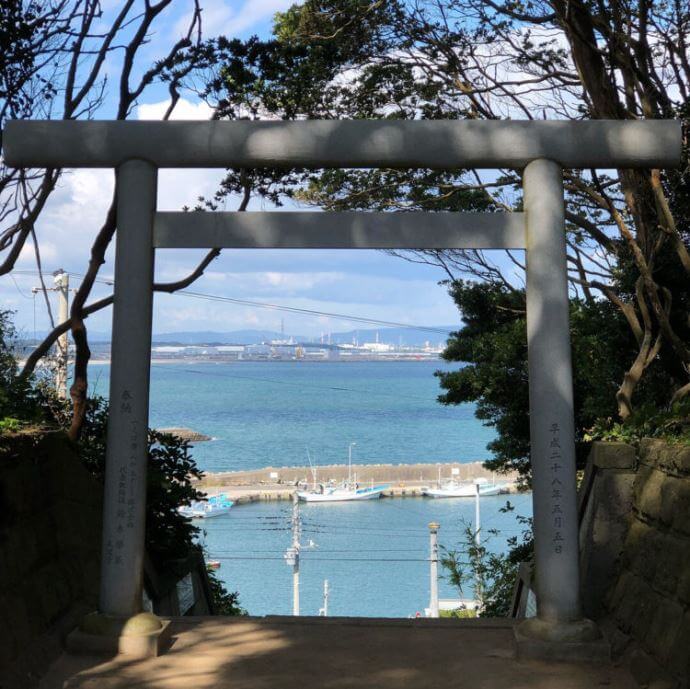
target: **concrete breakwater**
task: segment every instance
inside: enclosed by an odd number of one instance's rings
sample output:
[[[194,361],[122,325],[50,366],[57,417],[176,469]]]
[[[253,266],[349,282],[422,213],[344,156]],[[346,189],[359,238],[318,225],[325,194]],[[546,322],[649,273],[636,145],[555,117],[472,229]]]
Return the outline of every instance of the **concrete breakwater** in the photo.
[[[483,467],[481,462],[466,463],[408,464],[364,464],[353,465],[352,470],[360,484],[389,484],[390,488],[383,495],[387,497],[417,497],[422,495],[422,487],[437,483],[439,475],[444,479],[453,478],[462,481],[470,481],[481,477],[505,485],[506,492],[516,492],[517,473],[497,475]],[[207,473],[197,485],[199,489],[210,494],[225,493],[239,504],[263,500],[290,500],[298,484],[313,483],[312,468],[303,467],[268,467],[258,470],[235,472]],[[315,467],[317,482],[342,481],[348,477],[348,465],[327,465]]]

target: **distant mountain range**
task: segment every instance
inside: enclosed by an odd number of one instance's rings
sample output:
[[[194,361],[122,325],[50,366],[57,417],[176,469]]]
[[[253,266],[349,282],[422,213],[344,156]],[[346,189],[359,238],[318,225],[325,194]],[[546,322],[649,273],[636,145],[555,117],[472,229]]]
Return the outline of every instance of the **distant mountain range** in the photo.
[[[295,334],[282,334],[276,331],[247,329],[226,332],[216,331],[179,331],[153,334],[153,344],[181,344],[185,345],[200,344],[255,344],[265,341],[291,338],[295,341],[300,342],[320,341],[318,337]],[[358,343],[375,342],[377,335],[381,343],[397,345],[423,346],[427,341],[433,344],[446,341],[447,337],[442,334],[409,328],[381,328],[377,329],[360,329],[330,333],[331,344],[350,344],[356,339]],[[110,333],[93,331],[89,333],[89,340],[94,343],[106,343],[110,341]],[[437,329],[450,332],[459,328],[460,324],[451,326],[429,326]],[[325,333],[324,341],[329,337]]]

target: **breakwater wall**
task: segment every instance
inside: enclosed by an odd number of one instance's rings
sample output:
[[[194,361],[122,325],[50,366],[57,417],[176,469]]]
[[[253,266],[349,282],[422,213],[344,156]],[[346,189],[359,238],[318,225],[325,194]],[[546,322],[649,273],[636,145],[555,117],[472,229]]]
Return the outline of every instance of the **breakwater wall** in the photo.
[[[421,497],[423,487],[434,484],[438,480],[439,470],[442,478],[455,478],[461,481],[470,481],[478,478],[495,479],[497,483],[504,484],[507,492],[517,492],[517,474],[496,475],[484,468],[481,462],[467,463],[409,464],[363,464],[353,465],[352,470],[360,484],[366,486],[372,482],[376,484],[389,484],[389,489],[382,494],[386,497]],[[223,491],[238,504],[268,500],[290,500],[298,484],[311,484],[313,480],[312,468],[303,467],[267,467],[259,470],[235,472],[209,473],[197,484],[198,488],[211,494]],[[340,482],[348,478],[348,465],[327,465],[315,467],[317,482]]]

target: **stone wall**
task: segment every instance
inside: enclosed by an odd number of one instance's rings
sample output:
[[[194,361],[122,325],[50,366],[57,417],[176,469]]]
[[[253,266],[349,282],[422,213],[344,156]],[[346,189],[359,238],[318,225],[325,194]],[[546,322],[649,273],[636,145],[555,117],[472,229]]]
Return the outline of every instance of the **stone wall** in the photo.
[[[99,568],[101,521],[101,489],[81,463],[65,435],[57,432],[26,432],[0,438],[0,687],[29,685],[60,650],[61,637],[74,626],[83,613],[96,605]]]
[[[606,598],[616,579],[625,541],[631,522],[634,483],[636,478],[637,460],[635,448],[624,443],[607,443],[595,442],[592,447],[578,496],[580,517],[580,567],[583,593],[582,597],[585,616],[598,621],[606,615]]]
[[[627,530],[606,601],[608,616],[607,624],[614,654],[625,658],[639,684],[661,687],[690,687],[690,445],[670,444],[657,440],[643,440],[637,452],[637,467],[632,488]]]
[[[63,432],[37,430],[0,436],[0,689],[32,686],[50,662],[60,654],[64,638],[81,620],[85,614],[97,609],[99,581],[103,486],[83,467],[74,447]],[[154,612],[163,616],[213,614],[213,603],[202,552],[194,552],[186,560],[173,562],[165,571],[157,572],[147,557],[144,579],[146,594]],[[189,581],[184,601],[180,600],[181,584]]]

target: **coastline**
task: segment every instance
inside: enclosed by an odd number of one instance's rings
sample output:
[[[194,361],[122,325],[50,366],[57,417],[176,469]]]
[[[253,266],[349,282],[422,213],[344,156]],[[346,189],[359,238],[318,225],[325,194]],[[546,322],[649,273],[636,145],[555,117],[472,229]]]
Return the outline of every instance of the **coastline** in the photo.
[[[445,479],[453,477],[461,481],[471,481],[478,478],[484,478],[505,485],[506,494],[518,492],[516,471],[500,476],[484,468],[480,461],[466,463],[453,462],[420,464],[353,464],[352,472],[361,484],[386,484],[391,487],[383,493],[384,497],[418,497],[422,495],[421,488],[437,482],[439,474]],[[206,472],[204,478],[195,483],[196,488],[210,495],[223,493],[239,504],[264,500],[291,500],[298,482],[311,484],[313,480],[312,468],[307,466],[289,466],[275,467],[269,466],[258,470],[227,472]],[[345,464],[314,466],[317,482],[341,482],[348,477],[349,467]],[[455,468],[458,474],[452,474]]]
[[[216,364],[226,364],[231,363],[235,364],[254,363],[280,363],[289,364],[293,363],[340,364],[374,362],[384,362],[389,363],[402,362],[406,363],[442,362],[440,357],[417,358],[413,357],[395,357],[378,356],[374,357],[359,357],[351,359],[346,358],[334,359],[276,359],[246,358],[242,359],[232,358],[190,357],[174,357],[152,358],[150,363],[158,365],[163,364],[199,364],[203,363]],[[89,365],[110,365],[110,358],[89,359]]]

